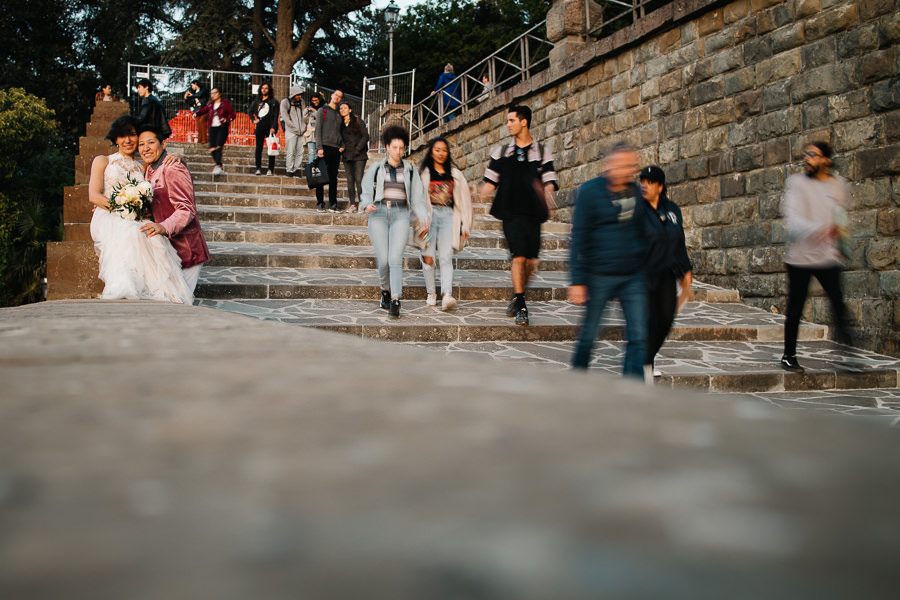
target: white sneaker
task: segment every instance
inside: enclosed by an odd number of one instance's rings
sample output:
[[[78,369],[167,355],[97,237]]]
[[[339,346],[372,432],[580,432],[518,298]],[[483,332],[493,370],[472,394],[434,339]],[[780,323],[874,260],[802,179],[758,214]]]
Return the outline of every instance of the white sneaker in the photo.
[[[225,173],[223,168],[217,165],[218,166],[215,166],[212,172],[215,175],[223,174]]]
[[[653,377],[661,377],[662,375],[661,371],[658,369],[654,368],[653,371]]]
[[[449,294],[444,294],[442,300],[442,304],[441,309],[444,311],[448,311],[454,309],[457,305],[457,301]]]
[[[426,300],[426,304],[429,306],[436,306],[437,303],[436,298],[436,294],[434,293],[430,293],[432,294],[427,294]]]

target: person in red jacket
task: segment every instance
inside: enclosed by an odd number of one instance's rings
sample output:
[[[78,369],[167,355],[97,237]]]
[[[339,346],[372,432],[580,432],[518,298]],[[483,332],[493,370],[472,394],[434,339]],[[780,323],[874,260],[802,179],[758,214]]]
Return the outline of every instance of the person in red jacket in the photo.
[[[208,122],[209,126],[208,133],[210,152],[215,164],[212,174],[224,174],[222,159],[222,152],[228,136],[230,122],[234,120],[236,114],[230,102],[221,95],[219,89],[213,88],[210,92],[210,102],[193,114],[195,119],[209,114]]]
[[[138,139],[138,149],[147,166],[145,179],[153,185],[153,200],[151,206],[154,222],[144,223],[139,229],[149,237],[166,235],[180,258],[185,281],[192,294],[198,281],[201,265],[211,257],[197,216],[192,176],[186,166],[181,162],[164,166],[163,161],[166,155],[165,144],[157,128],[145,124],[140,129]]]

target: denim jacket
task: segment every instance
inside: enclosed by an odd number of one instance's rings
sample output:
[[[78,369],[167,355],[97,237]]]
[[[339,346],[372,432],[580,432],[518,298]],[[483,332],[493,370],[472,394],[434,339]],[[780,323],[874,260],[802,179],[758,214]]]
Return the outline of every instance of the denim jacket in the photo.
[[[402,160],[404,182],[407,198],[407,206],[411,208],[415,215],[421,223],[429,223],[423,185],[418,172],[408,161]],[[370,203],[381,203],[384,197],[384,176],[387,159],[385,158],[368,169],[362,181],[362,191],[359,209],[362,213]]]

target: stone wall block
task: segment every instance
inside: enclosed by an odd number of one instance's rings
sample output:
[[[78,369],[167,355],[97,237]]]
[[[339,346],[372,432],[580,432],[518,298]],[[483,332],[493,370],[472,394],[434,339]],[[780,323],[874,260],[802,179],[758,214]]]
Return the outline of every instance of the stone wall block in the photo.
[[[660,78],[654,78],[642,84],[640,88],[640,93],[641,101],[646,102],[652,99],[657,98],[660,94]]]
[[[705,108],[698,108],[696,109],[689,110],[684,113],[684,132],[687,133],[694,132],[704,127],[705,123]]]
[[[834,146],[836,151],[841,153],[863,147],[870,147],[874,145],[878,145],[883,142],[883,121],[878,115],[866,118],[840,123],[834,125]]]
[[[738,198],[731,202],[734,209],[734,220],[735,224],[751,222],[755,222],[758,220],[757,207],[757,201],[753,198]]]
[[[724,78],[724,92],[726,96],[731,96],[752,89],[755,83],[755,67],[747,67],[733,73],[726,74]]]
[[[738,48],[734,48],[729,50],[717,53],[710,59],[710,63],[713,75],[719,75],[743,67],[743,52]]]
[[[695,186],[697,197],[697,202],[703,204],[715,203],[721,200],[719,180],[711,178],[697,180]]]
[[[661,76],[658,80],[658,90],[660,94],[667,94],[682,87],[682,75],[681,71],[674,71]]]
[[[727,274],[738,274],[747,273],[749,268],[749,254],[743,249],[731,249],[725,248],[725,269]],[[723,230],[723,240],[728,230]]]
[[[704,250],[718,248],[720,247],[720,229],[707,227],[697,231],[701,232],[700,248]]]
[[[739,148],[734,152],[734,166],[736,171],[742,172],[763,167],[765,163],[764,158],[764,147],[761,143],[756,145]]]
[[[757,123],[757,131],[760,140],[764,140],[791,134],[797,132],[801,129],[801,108],[795,106],[789,108],[761,115],[756,119]]]
[[[827,127],[829,123],[828,106],[828,98],[819,98],[807,102],[802,105],[802,125],[803,129],[813,129]]]
[[[734,98],[735,117],[739,120],[745,119],[750,116],[760,114],[763,110],[763,90],[752,90],[742,93]]]
[[[733,203],[725,201],[707,204],[694,207],[692,211],[692,217],[695,226],[706,227],[716,225],[731,225],[734,221],[734,210]]]
[[[703,148],[702,149],[703,134],[701,132],[683,136],[681,142],[681,158],[689,158],[701,155]]]
[[[702,265],[702,272],[706,274],[715,275],[724,275],[727,273],[725,261],[725,250],[710,250],[702,254],[702,261],[692,261],[696,267]]]
[[[887,236],[900,236],[900,209],[896,208],[892,208],[879,211],[877,218],[877,231],[880,235]]]
[[[879,283],[880,293],[885,296],[893,298],[897,298],[900,297],[900,271],[892,271],[892,272],[879,273]]]
[[[749,12],[749,0],[737,0],[725,6],[723,15],[725,24],[729,24],[734,23],[748,16]]]
[[[768,112],[780,109],[789,106],[791,103],[790,97],[791,79],[783,79],[765,87],[763,91],[763,107],[764,111]]]
[[[834,37],[830,37],[815,43],[808,43],[802,48],[803,54],[803,63],[805,69],[811,69],[831,64],[837,61],[836,43]]]
[[[854,180],[875,177],[891,176],[900,174],[900,144],[893,144],[882,148],[861,150],[854,155]]]
[[[733,163],[733,153],[728,151],[727,151],[709,155],[709,170],[710,176],[716,176],[726,173],[730,173],[734,170]],[[723,147],[727,147],[727,141],[723,143]]]
[[[747,195],[762,194],[782,190],[784,183],[784,167],[770,167],[750,172],[747,174],[746,191]]]
[[[658,151],[660,164],[668,164],[673,162],[678,159],[679,154],[680,144],[678,139],[666,141],[660,144]]]
[[[720,188],[722,198],[727,198],[743,196],[745,192],[745,178],[743,174],[739,173],[732,173],[721,177],[720,178]]]
[[[783,271],[784,267],[783,261],[784,257],[784,247],[768,247],[764,248],[755,248],[751,250],[749,263],[751,272],[758,273],[779,273]]]
[[[890,78],[892,76],[897,74],[895,63],[895,48],[873,52],[861,57],[859,65],[861,83],[865,84]]]
[[[829,118],[832,123],[840,122],[863,117],[869,114],[871,99],[871,91],[867,88],[861,88],[839,95],[831,96],[827,99]]]
[[[900,140],[900,110],[885,114],[885,137],[888,142],[892,142]]]
[[[900,261],[900,244],[895,240],[887,239],[889,240],[876,240],[869,242],[866,251],[866,261],[870,269],[877,271],[882,271],[896,267]]]
[[[687,175],[690,180],[705,178],[708,174],[708,158],[705,156],[701,156],[687,161]]]
[[[816,40],[840,31],[848,29],[857,24],[858,18],[858,11],[856,3],[845,3],[831,9],[823,11],[811,17],[806,21],[805,26],[806,35],[808,40]]]
[[[872,109],[876,112],[882,112],[900,108],[900,77],[896,77],[888,81],[882,81],[875,84],[872,89]]]
[[[787,138],[778,138],[764,144],[764,162],[766,166],[782,166],[790,162],[790,140]]]
[[[627,108],[633,108],[639,105],[641,101],[641,91],[640,87],[634,87],[626,91],[625,96],[625,104]]]
[[[758,217],[763,220],[774,221],[772,232],[772,243],[783,243],[787,241],[787,236],[786,231],[783,238],[778,236],[779,233],[777,225],[781,224],[778,220],[781,215],[781,201],[782,195],[781,191],[775,191],[770,193],[759,195],[757,199],[757,203]]]
[[[801,46],[806,42],[805,37],[803,23],[799,22],[779,29],[772,33],[772,44],[773,52],[777,54]]]
[[[721,7],[708,12],[699,18],[697,21],[698,34],[701,36],[706,36],[710,34],[721,30],[724,24],[724,11]]]
[[[871,19],[884,14],[888,14],[895,10],[896,8],[894,0],[859,0],[859,13],[863,20]]]
[[[776,280],[773,275],[742,275],[738,277],[738,287],[741,291],[742,296],[770,298],[774,295]]]
[[[710,56],[719,51],[726,48],[734,47],[736,41],[734,28],[728,28],[707,37],[704,41],[704,50],[706,55]]]
[[[848,61],[822,67],[804,72],[797,76],[791,86],[791,98],[794,103],[798,104],[815,97],[841,93],[857,89],[857,64],[853,61]]]
[[[753,65],[772,56],[772,49],[771,40],[768,36],[761,39],[752,39],[743,44],[744,62],[747,65]]]
[[[815,14],[820,11],[819,0],[797,0],[795,6],[795,17],[798,19],[807,17]]]
[[[874,238],[877,230],[877,211],[873,210],[859,211],[849,213],[849,222],[848,229],[852,238],[863,239],[861,238],[869,239]]]
[[[703,132],[703,151],[709,159],[714,153],[728,149],[727,138],[727,127],[723,126],[718,126]]]
[[[890,18],[881,20],[878,28],[879,42],[879,47],[887,47],[900,41],[900,11],[893,14]]]
[[[803,66],[802,53],[801,49],[794,49],[774,56],[756,64],[756,84],[758,88],[778,80],[797,75],[801,71]],[[745,64],[751,64],[751,63],[745,55]]]
[[[673,52],[667,55],[667,70],[673,70],[698,61],[700,57],[697,43],[693,43],[684,46]]]
[[[868,179],[850,184],[850,210],[890,207],[892,203],[891,198],[890,182],[888,178],[881,178],[877,179]]]

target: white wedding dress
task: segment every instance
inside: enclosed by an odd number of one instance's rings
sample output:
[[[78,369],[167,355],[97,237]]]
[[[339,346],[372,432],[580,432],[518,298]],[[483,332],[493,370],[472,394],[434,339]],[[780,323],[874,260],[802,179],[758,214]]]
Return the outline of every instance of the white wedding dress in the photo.
[[[99,298],[110,299],[149,299],[191,304],[193,298],[182,274],[181,261],[167,237],[160,235],[149,237],[139,230],[144,221],[130,221],[96,206],[91,221],[90,230],[99,259],[99,277],[106,285]],[[104,172],[103,194],[108,198],[116,185],[127,182],[126,175],[130,174],[135,181],[143,181],[143,166],[139,162],[117,152],[109,156],[109,162]]]

